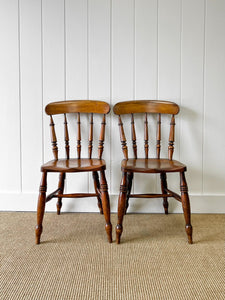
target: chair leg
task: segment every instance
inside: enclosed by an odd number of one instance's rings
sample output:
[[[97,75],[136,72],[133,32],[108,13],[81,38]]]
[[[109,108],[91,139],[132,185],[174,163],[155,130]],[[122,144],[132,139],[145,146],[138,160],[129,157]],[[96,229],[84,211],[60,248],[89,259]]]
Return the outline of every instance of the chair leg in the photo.
[[[129,199],[132,186],[133,177],[133,173],[131,172],[130,171],[127,175],[127,193],[126,200],[126,204],[125,215],[127,212],[127,210],[129,206]]]
[[[118,222],[116,228],[116,243],[119,244],[120,244],[120,240],[123,229],[122,223],[126,208],[126,204],[127,186],[127,173],[125,172],[123,172],[122,177],[120,188],[120,192],[118,200]]]
[[[93,178],[95,191],[97,195],[98,206],[100,211],[100,214],[103,214],[102,202],[101,200],[100,191],[100,187],[99,176],[97,171],[94,171],[92,174]]]
[[[60,173],[59,178],[58,188],[60,188],[60,189],[59,193],[62,194],[63,194],[64,190],[65,174],[66,173]],[[60,215],[62,204],[62,198],[58,198],[57,205],[56,203],[57,209],[57,215]]]
[[[180,176],[180,182],[181,198],[184,215],[186,225],[185,227],[188,238],[188,241],[191,245],[192,243],[192,228],[191,221],[190,204],[188,192],[188,189],[185,177],[185,173],[181,171]]]
[[[36,235],[36,244],[40,244],[40,237],[43,229],[42,224],[44,215],[45,207],[46,196],[47,184],[47,172],[43,172],[40,186],[40,190],[39,195],[37,209],[37,216]]]
[[[100,173],[100,180],[101,198],[102,205],[103,207],[103,211],[106,223],[105,227],[108,239],[108,240],[111,244],[112,240],[112,225],[110,219],[110,204],[108,192],[108,188],[104,170],[101,170]]]
[[[167,182],[166,173],[161,173],[160,176],[161,182],[161,186],[162,194],[167,194],[166,190],[167,188]],[[163,197],[163,203],[165,214],[168,214],[168,202],[167,197]]]

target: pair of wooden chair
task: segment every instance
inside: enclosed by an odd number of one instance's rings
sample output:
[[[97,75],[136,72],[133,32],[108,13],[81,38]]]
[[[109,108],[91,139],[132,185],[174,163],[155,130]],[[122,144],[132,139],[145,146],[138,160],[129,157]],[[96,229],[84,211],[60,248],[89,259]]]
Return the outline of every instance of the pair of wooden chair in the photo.
[[[192,244],[192,228],[190,218],[190,207],[187,184],[185,177],[186,166],[178,161],[173,160],[174,142],[175,115],[179,113],[179,106],[173,102],[163,101],[142,100],[138,101],[127,101],[118,103],[113,107],[114,112],[119,118],[120,137],[124,159],[121,164],[122,173],[122,177],[118,202],[118,223],[116,227],[116,241],[119,245],[123,228],[122,223],[129,204],[129,198],[163,198],[163,203],[166,215],[168,213],[168,197],[173,197],[182,203],[186,227],[186,231],[188,238],[188,242]],[[40,239],[45,208],[45,203],[53,198],[57,198],[57,214],[59,214],[62,206],[62,198],[92,197],[96,197],[98,201],[98,206],[101,214],[104,214],[106,224],[105,227],[109,243],[112,243],[112,227],[110,219],[110,205],[108,191],[108,187],[105,175],[106,163],[102,158],[105,133],[106,115],[110,112],[110,107],[108,103],[100,101],[84,100],[54,102],[47,105],[45,109],[46,113],[50,116],[51,137],[54,160],[48,162],[41,166],[42,177],[40,187],[37,210],[36,244],[40,244]],[[92,172],[94,184],[95,193],[82,193],[64,194],[65,173]],[[160,173],[162,194],[132,194],[131,192],[133,177],[134,173]],[[168,159],[160,159],[161,139],[161,114],[172,114],[170,128],[168,152]],[[158,114],[157,129],[156,158],[148,158],[149,149],[148,140],[148,114]],[[53,115],[64,114],[64,135],[66,159],[58,159],[58,148]],[[144,142],[145,158],[137,158],[137,152],[136,135],[134,118],[134,114],[144,114]],[[77,125],[77,158],[70,158],[69,132],[68,128],[67,115],[72,113],[76,115]],[[81,158],[81,113],[89,114],[90,125],[89,129],[88,158]],[[131,135],[133,148],[134,158],[128,159],[128,150],[121,115],[131,114]],[[103,114],[98,145],[98,158],[92,158],[93,142],[93,132],[94,114]],[[167,184],[166,173],[171,173],[174,172],[180,172],[180,184],[181,196],[167,188]],[[59,173],[59,177],[58,188],[46,197],[47,181],[47,175],[50,171]]]

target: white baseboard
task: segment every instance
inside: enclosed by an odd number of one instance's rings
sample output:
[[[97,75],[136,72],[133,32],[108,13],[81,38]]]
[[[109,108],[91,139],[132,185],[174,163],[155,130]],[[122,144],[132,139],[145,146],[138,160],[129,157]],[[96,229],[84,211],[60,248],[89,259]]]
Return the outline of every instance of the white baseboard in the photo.
[[[0,211],[36,211],[38,194],[32,193],[0,193]],[[225,213],[225,195],[190,195],[191,209],[192,213]],[[64,197],[63,202],[62,212],[98,212],[97,202],[98,201],[94,198],[65,199]],[[162,199],[134,199],[130,199],[130,204],[128,212],[145,213],[163,213]],[[182,206],[179,202],[174,199],[170,198],[169,201],[169,213],[182,213]],[[111,208],[111,212],[117,212],[117,205],[118,195],[111,195],[110,198]],[[52,199],[51,201],[46,204],[46,211],[56,211],[56,200]]]

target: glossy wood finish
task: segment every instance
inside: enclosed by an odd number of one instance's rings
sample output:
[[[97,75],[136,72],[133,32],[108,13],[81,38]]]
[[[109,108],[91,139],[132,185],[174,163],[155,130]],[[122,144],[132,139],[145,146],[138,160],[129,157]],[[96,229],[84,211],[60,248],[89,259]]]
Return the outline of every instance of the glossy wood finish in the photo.
[[[85,172],[89,171],[90,172],[94,171],[98,171],[106,168],[105,162],[106,161],[95,158],[97,159],[82,159],[84,158],[78,159],[74,159],[70,158],[72,159],[63,159],[53,160],[46,163],[41,166],[41,171],[56,172]]]
[[[101,214],[104,214],[106,225],[105,225],[108,241],[112,243],[112,228],[110,220],[110,207],[107,182],[105,175],[106,164],[102,157],[104,145],[106,118],[106,114],[110,111],[110,107],[108,103],[102,101],[82,100],[77,100],[73,101],[66,101],[50,103],[46,107],[46,112],[50,117],[50,123],[52,147],[54,159],[46,163],[41,166],[42,178],[38,202],[37,212],[36,243],[39,244],[42,231],[42,224],[44,215],[45,203],[54,198],[58,198],[57,205],[57,213],[59,216],[62,206],[62,198],[71,198],[96,197],[98,202],[98,206]],[[64,186],[66,173],[76,173],[79,172],[92,172],[94,184],[95,193],[80,193],[64,194]],[[64,114],[64,128],[65,154],[66,158],[58,158],[58,151],[57,140],[53,118],[56,114]],[[77,158],[70,158],[69,131],[67,116],[68,113],[76,113],[77,117]],[[81,113],[88,113],[90,122],[88,145],[88,158],[81,158],[82,151],[81,142]],[[101,128],[99,137],[98,154],[98,158],[92,158],[94,131],[94,113],[103,114],[102,119]],[[59,174],[58,188],[46,197],[47,179],[47,172],[58,172]],[[100,183],[99,180],[98,171],[100,174]]]
[[[114,113],[118,115],[126,114],[139,113],[154,113],[169,114],[173,114],[175,115],[179,113],[179,107],[176,103],[167,101],[151,100],[138,100],[134,101],[128,101],[120,102],[115,105],[113,109]]]
[[[45,110],[48,115],[62,114],[67,113],[78,113],[76,112],[83,113],[91,113],[108,114],[110,110],[110,107],[108,103],[102,101],[86,100],[72,100],[70,101],[66,101],[54,102],[50,103],[46,106]]]
[[[121,165],[122,170],[125,171],[143,173],[152,173],[173,172],[181,172],[186,171],[186,166],[178,161],[174,160],[164,159],[159,159],[153,158],[147,159],[143,159],[139,158],[141,159],[134,159],[122,160]]]
[[[115,114],[117,114],[119,119],[119,125],[120,137],[124,158],[121,163],[122,177],[118,202],[118,221],[116,229],[116,239],[117,243],[120,243],[121,236],[123,229],[123,218],[129,206],[129,198],[163,198],[163,203],[165,214],[168,214],[168,198],[172,197],[182,203],[186,225],[186,231],[189,243],[192,243],[192,229],[190,221],[190,205],[185,177],[186,166],[182,163],[173,159],[175,130],[175,116],[179,111],[179,106],[171,101],[141,100],[139,101],[128,101],[117,103],[113,109]],[[142,194],[132,194],[131,191],[133,177],[134,173],[147,173],[152,174],[159,173],[161,181],[161,194],[154,193]],[[161,144],[161,114],[167,114],[171,115],[168,151],[168,159],[160,158]],[[144,137],[144,148],[145,158],[137,158],[137,153],[136,136],[134,116],[135,113],[142,113],[144,121],[143,123]],[[156,158],[149,158],[149,138],[148,115],[153,113],[157,114],[156,151]],[[133,148],[134,158],[129,158],[126,138],[121,115],[125,114],[131,114],[131,136]],[[166,174],[175,172],[180,173],[181,179],[181,196],[168,189]]]

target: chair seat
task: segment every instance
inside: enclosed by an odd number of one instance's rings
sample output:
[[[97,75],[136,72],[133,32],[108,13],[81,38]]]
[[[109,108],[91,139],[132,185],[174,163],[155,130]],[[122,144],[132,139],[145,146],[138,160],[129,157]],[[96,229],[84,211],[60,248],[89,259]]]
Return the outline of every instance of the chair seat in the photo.
[[[178,161],[174,160],[164,159],[157,159],[152,158],[148,159],[134,159],[122,160],[121,167],[122,171],[129,171],[143,173],[154,173],[173,172],[182,172],[186,171],[186,166]]]
[[[92,171],[105,170],[106,167],[105,160],[101,159],[89,159],[84,158],[80,159],[63,159],[53,160],[46,163],[41,166],[41,171],[56,172],[83,172]]]

